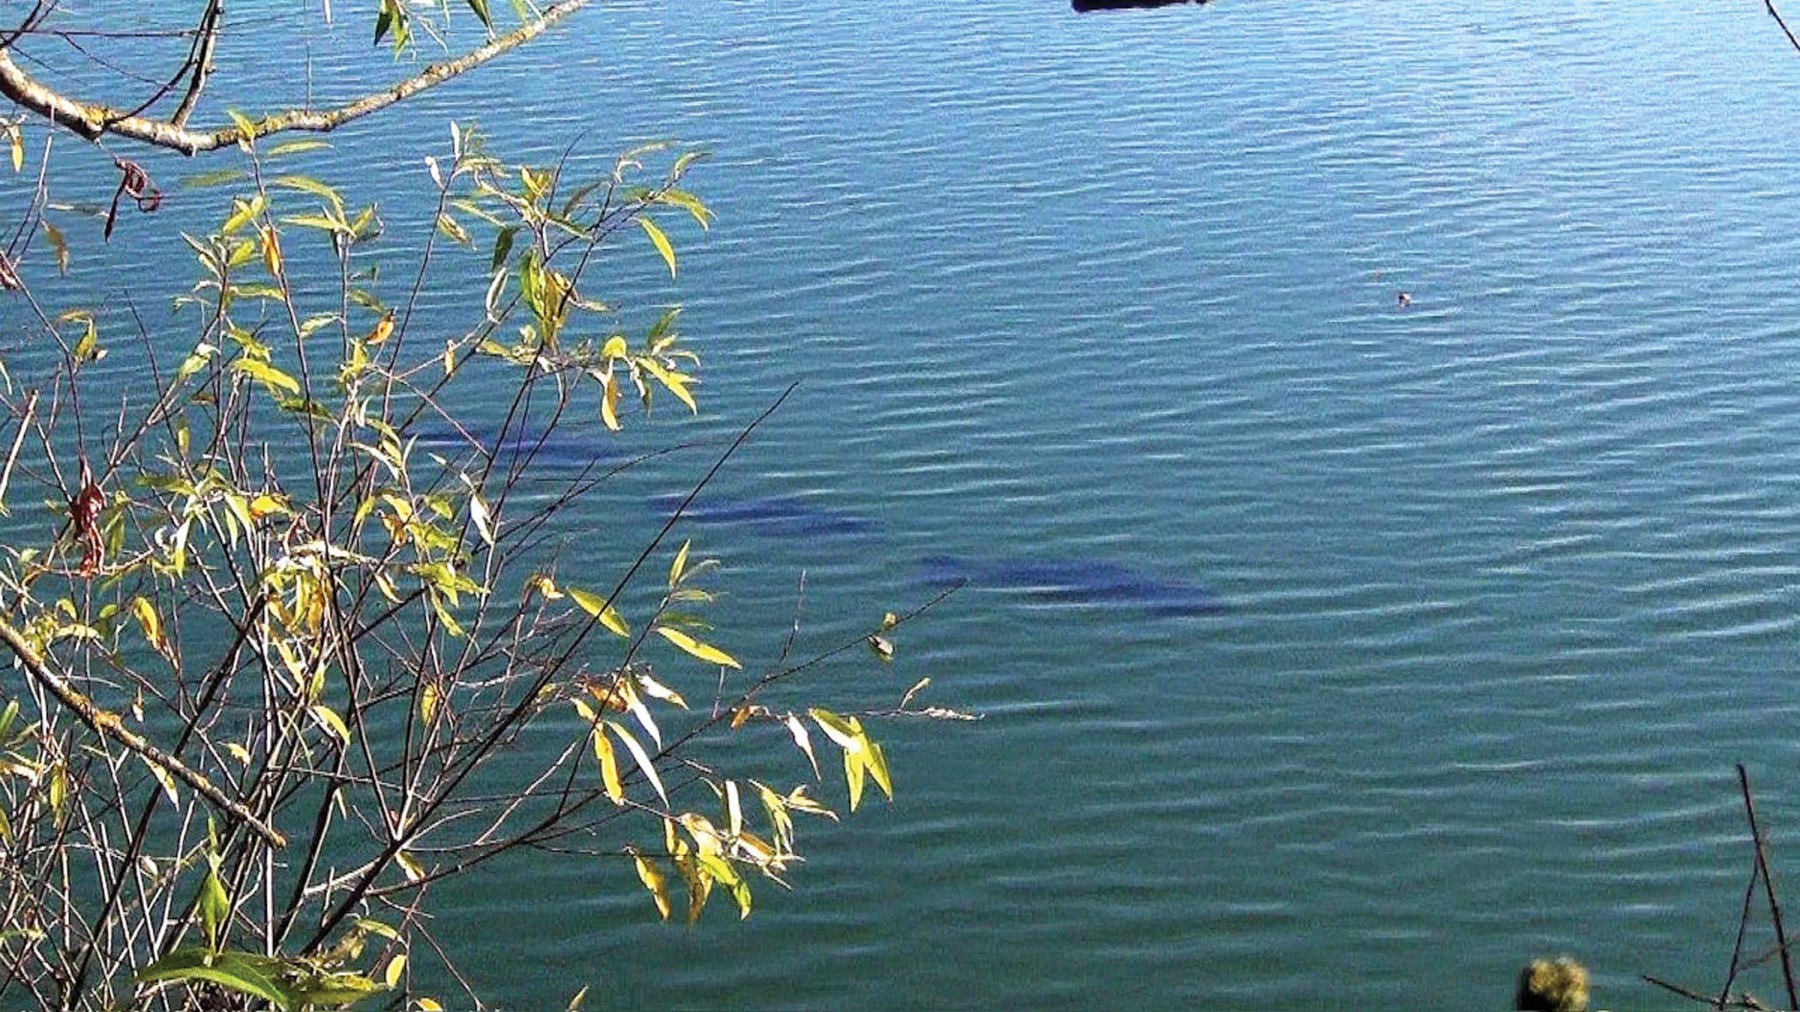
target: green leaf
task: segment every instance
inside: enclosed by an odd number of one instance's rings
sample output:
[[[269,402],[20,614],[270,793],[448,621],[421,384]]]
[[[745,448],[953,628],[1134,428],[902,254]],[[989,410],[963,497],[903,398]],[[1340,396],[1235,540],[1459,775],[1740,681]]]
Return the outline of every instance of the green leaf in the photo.
[[[229,920],[231,905],[229,897],[218,875],[216,858],[209,858],[210,867],[197,898],[196,904],[210,948],[216,948],[220,937],[219,928]]]
[[[490,29],[493,27],[489,7],[487,0],[468,0],[469,6],[484,25]]]
[[[231,368],[262,382],[274,392],[284,391],[289,393],[298,394],[301,389],[299,382],[292,376],[262,361],[250,358],[238,358],[231,363]]]
[[[657,626],[655,631],[680,649],[701,660],[741,670],[742,665],[730,655],[714,647],[697,641],[684,633],[666,626]]]
[[[498,270],[510,254],[518,231],[518,226],[510,226],[500,230],[496,236],[491,261],[490,270]]]
[[[703,229],[709,229],[713,213],[694,194],[678,189],[670,188],[661,192],[656,198],[659,203],[667,204],[688,211]]]
[[[382,6],[375,27],[373,43],[378,45],[389,31],[394,21],[394,13],[391,0],[383,0]]]
[[[185,188],[200,188],[211,187],[239,181],[247,178],[247,174],[242,170],[226,169],[195,174],[183,178],[181,185]]]
[[[624,619],[602,598],[590,592],[570,586],[565,590],[584,611],[598,619],[602,625],[620,637],[630,637],[629,628]]]
[[[265,153],[265,157],[276,157],[332,147],[329,143],[321,140],[311,139],[302,139],[283,143],[269,148]]]
[[[648,236],[670,269],[672,278],[676,276],[676,260],[673,248],[665,234],[648,216],[639,216],[636,220]]]
[[[277,983],[277,975],[283,964],[281,960],[239,952],[210,953],[202,947],[179,948],[137,973],[136,979],[143,984],[164,981],[207,981],[237,992],[266,1000],[285,1010],[294,1007],[295,996]]]
[[[340,215],[343,213],[343,202],[341,196],[333,189],[325,184],[306,176],[298,175],[284,175],[270,180],[271,185],[305,192],[327,200]]]
[[[345,1005],[385,989],[383,985],[379,984],[363,975],[351,973],[331,973],[304,978],[300,983],[292,986],[291,994],[294,1004],[305,1007]]]

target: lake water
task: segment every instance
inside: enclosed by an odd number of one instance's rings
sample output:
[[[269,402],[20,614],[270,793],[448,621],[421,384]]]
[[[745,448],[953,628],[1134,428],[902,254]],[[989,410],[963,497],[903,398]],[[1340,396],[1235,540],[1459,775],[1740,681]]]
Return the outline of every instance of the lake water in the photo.
[[[823,674],[818,690],[880,701],[928,674],[936,700],[985,712],[985,722],[884,727],[898,792],[837,827],[805,826],[797,892],[764,888],[748,923],[717,910],[696,928],[664,927],[623,867],[521,858],[441,895],[437,932],[477,954],[465,968],[505,1008],[548,1008],[591,983],[589,1007],[1503,1008],[1525,959],[1567,951],[1591,965],[1601,1007],[1667,1007],[1640,972],[1716,988],[1728,959],[1748,858],[1731,763],[1749,763],[1781,873],[1800,866],[1800,693],[1792,682],[1800,630],[1800,129],[1800,61],[1759,4],[1255,2],[1078,16],[1057,0],[709,2],[603,3],[539,44],[410,106],[341,132],[319,174],[358,183],[403,218],[448,117],[478,117],[501,154],[551,157],[580,133],[580,159],[599,167],[630,140],[668,135],[715,153],[692,182],[719,214],[711,234],[681,233],[682,280],[670,286],[647,247],[615,261],[624,299],[686,302],[685,330],[706,359],[703,419],[655,423],[653,440],[729,433],[796,380],[800,389],[720,481],[720,502],[781,503],[855,521],[820,532],[720,512],[693,534],[725,562],[719,638],[748,660],[774,658],[807,573],[806,641],[824,645],[930,594],[924,560],[949,557],[976,582],[903,635],[892,667],[852,662]],[[307,55],[320,96],[392,70],[368,51],[362,11]],[[164,216],[126,219],[131,257],[177,256],[179,215],[218,198],[179,192]],[[262,89],[292,87],[297,67],[241,40],[224,55]],[[600,570],[619,560],[572,535],[564,551]],[[667,495],[705,466],[697,457],[641,492]],[[152,159],[167,179],[195,168]]]

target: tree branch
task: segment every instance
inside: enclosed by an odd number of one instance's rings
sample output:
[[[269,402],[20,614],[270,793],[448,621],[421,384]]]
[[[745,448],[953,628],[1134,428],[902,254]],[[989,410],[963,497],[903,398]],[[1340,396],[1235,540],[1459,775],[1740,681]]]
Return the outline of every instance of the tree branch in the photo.
[[[287,110],[252,120],[248,131],[235,125],[208,131],[187,129],[180,114],[174,122],[128,114],[101,104],[81,101],[63,94],[32,78],[13,61],[9,52],[0,48],[0,95],[91,141],[108,134],[192,155],[234,145],[238,142],[290,131],[324,132],[402,101],[476,67],[532,39],[563,18],[589,4],[592,0],[563,0],[546,8],[540,17],[457,58],[430,66],[414,77],[328,110]],[[197,70],[194,82],[199,83],[205,75]]]
[[[219,28],[223,13],[223,0],[210,0],[200,23],[200,35],[190,56],[192,64],[192,75],[188,89],[171,116],[169,122],[178,127],[184,127],[198,100],[206,81],[212,70],[212,61]]]
[[[187,784],[198,793],[242,822],[275,847],[286,847],[285,838],[241,803],[227,795],[206,777],[125,727],[117,715],[104,711],[52,669],[8,622],[0,621],[0,642],[15,655],[30,675],[94,732],[108,738]]]

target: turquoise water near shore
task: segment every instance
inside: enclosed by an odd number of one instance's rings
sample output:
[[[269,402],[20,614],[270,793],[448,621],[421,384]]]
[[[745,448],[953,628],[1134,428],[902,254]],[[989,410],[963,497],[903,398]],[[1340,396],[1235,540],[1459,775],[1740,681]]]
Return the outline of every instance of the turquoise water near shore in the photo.
[[[435,931],[472,952],[469,975],[504,1008],[547,1008],[591,982],[590,1007],[1502,1007],[1525,958],[1566,950],[1591,965],[1604,1007],[1660,1007],[1637,974],[1713,982],[1727,960],[1748,859],[1730,764],[1750,763],[1781,874],[1800,815],[1800,705],[1792,678],[1800,618],[1800,293],[1800,61],[1758,4],[1239,2],[1079,16],[1053,0],[603,3],[512,58],[338,135],[318,173],[363,187],[403,230],[447,118],[477,115],[496,151],[553,158],[579,133],[578,161],[599,168],[630,140],[672,136],[714,152],[692,182],[719,214],[711,234],[680,234],[682,278],[672,285],[647,247],[619,254],[613,298],[638,306],[685,301],[684,328],[706,360],[702,418],[653,424],[647,440],[722,437],[799,380],[800,389],[720,482],[718,500],[789,511],[761,524],[720,508],[693,536],[725,561],[719,637],[748,661],[776,655],[806,572],[806,639],[824,645],[930,594],[923,560],[955,556],[987,575],[907,632],[891,669],[852,665],[821,677],[902,689],[929,674],[938,699],[987,713],[983,723],[888,728],[898,796],[835,827],[810,827],[796,893],[762,890],[752,919],[663,927],[623,867],[520,858],[445,894]],[[268,52],[289,16],[245,3],[252,29],[220,56],[270,94],[344,92],[391,70],[353,18],[303,52]],[[218,195],[171,187],[167,213],[134,217],[70,282],[100,291],[181,255],[178,221]],[[676,492],[705,465],[699,455],[572,516],[565,553],[598,569],[620,563],[578,533],[602,521],[647,532],[656,511],[618,506]],[[1202,589],[1219,607],[1163,611],[1116,588],[1124,571],[1150,587]],[[213,166],[147,159],[161,180]],[[120,354],[95,375],[131,376]]]

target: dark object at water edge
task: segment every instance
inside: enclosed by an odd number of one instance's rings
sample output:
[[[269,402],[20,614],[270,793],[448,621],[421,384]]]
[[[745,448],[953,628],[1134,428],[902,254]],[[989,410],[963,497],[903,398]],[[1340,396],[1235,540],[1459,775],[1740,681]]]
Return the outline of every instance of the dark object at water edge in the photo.
[[[1192,3],[1196,5],[1205,5],[1209,0],[1071,0],[1072,9],[1077,12],[1161,7],[1182,4]]]

